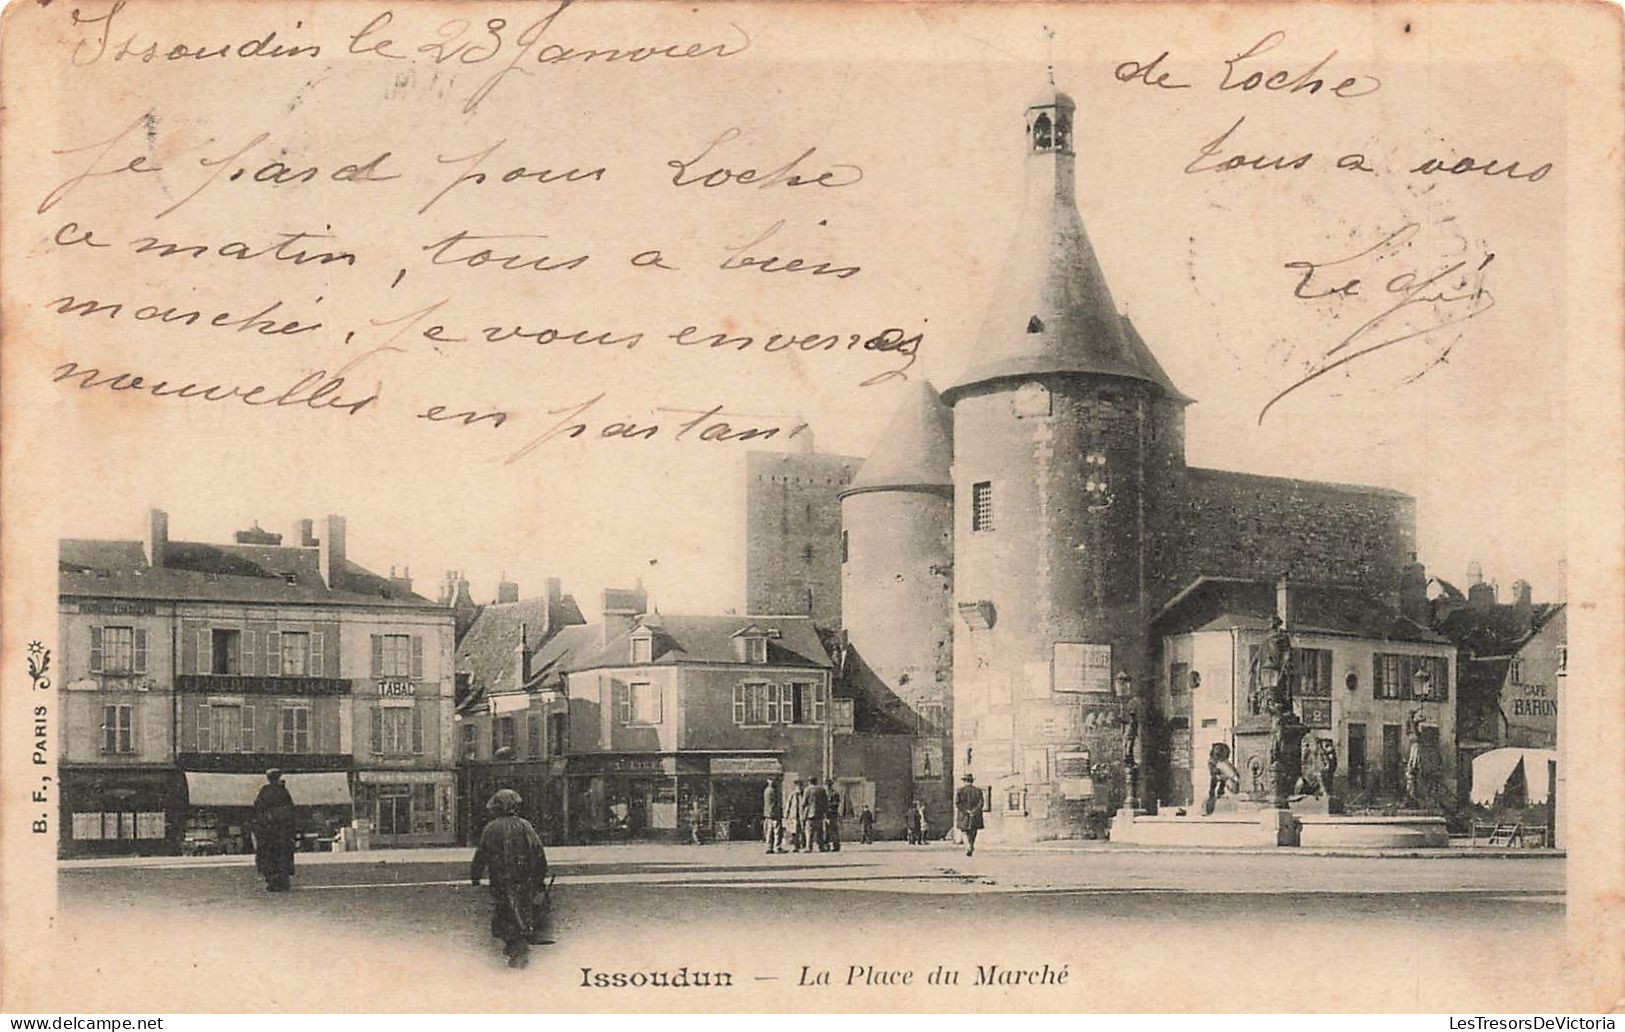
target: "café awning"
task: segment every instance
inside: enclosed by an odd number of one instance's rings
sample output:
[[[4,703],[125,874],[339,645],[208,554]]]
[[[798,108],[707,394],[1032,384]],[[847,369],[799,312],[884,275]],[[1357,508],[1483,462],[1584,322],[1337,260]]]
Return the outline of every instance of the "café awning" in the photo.
[[[189,805],[193,807],[251,808],[261,787],[268,783],[262,774],[186,772]],[[286,773],[282,777],[296,806],[353,806],[349,786],[348,775],[342,772]]]

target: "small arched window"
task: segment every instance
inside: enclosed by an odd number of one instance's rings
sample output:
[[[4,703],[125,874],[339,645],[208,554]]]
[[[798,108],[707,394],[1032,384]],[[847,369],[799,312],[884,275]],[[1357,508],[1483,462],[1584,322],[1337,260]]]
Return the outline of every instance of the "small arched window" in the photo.
[[[1033,145],[1035,150],[1049,150],[1052,145],[1052,123],[1047,113],[1041,113],[1033,124]]]
[[[1055,147],[1060,150],[1070,151],[1072,147],[1071,139],[1072,131],[1072,125],[1070,117],[1065,114],[1058,114],[1055,133]]]

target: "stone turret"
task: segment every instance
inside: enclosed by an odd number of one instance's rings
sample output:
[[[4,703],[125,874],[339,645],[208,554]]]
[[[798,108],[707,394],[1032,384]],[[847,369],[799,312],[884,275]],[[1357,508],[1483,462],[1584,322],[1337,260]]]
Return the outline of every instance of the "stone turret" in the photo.
[[[842,494],[842,614],[849,650],[846,671],[849,684],[862,692],[865,713],[893,728],[913,734],[915,780],[912,793],[933,813],[946,814],[952,789],[951,770],[953,488],[950,470],[953,453],[951,414],[933,387],[923,380],[908,385],[904,399],[850,485]]]
[[[1146,520],[1183,470],[1183,405],[1188,404],[1117,307],[1076,205],[1074,186],[1078,131],[1073,100],[1051,84],[1021,115],[1027,193],[1025,210],[966,368],[943,395],[953,412],[955,506],[954,763],[997,798],[1026,800],[1008,813],[1002,805],[989,814],[989,835],[1010,840],[1080,836],[1091,809],[1114,809],[1128,796],[1125,783],[1077,768],[1080,756],[1111,756],[1123,704],[1112,696],[1117,683],[1142,696],[1153,686],[1147,549],[1157,532]]]

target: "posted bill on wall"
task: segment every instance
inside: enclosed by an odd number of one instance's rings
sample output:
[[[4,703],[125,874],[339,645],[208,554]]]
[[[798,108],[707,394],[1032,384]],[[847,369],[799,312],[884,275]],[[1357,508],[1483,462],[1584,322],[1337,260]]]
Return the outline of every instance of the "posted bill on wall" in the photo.
[[[872,4],[35,0],[8,5],[0,38],[0,390],[3,394],[3,1007],[13,1011],[1605,1010],[1620,1001],[1622,775],[1620,15],[1608,5]]]

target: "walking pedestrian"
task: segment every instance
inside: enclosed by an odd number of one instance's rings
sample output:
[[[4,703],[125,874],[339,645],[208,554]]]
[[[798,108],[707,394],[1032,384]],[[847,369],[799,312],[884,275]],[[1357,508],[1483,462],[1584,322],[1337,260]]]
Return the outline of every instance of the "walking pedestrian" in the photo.
[[[906,842],[911,845],[918,845],[921,840],[921,810],[918,799],[908,806],[905,815],[905,834]]]
[[[842,798],[832,783],[829,787],[825,825],[825,841],[830,851],[840,851],[841,845]]]
[[[873,844],[873,832],[875,821],[875,815],[872,808],[869,804],[864,804],[859,816],[860,840],[862,844]]]
[[[702,844],[702,825],[705,820],[706,812],[702,800],[696,796],[691,804],[689,818],[691,838],[691,844],[698,845]]]
[[[791,839],[792,851],[798,853],[803,850],[805,843],[803,810],[804,810],[805,779],[796,779],[793,786],[787,788],[783,804],[783,814]]]
[[[783,835],[782,806],[777,782],[770,779],[764,788],[762,805],[763,821],[763,833],[766,847],[765,852],[769,854],[784,852],[782,844]]]
[[[267,784],[261,787],[253,805],[256,868],[265,880],[267,892],[288,892],[292,886],[290,880],[294,865],[295,815],[293,801],[278,769],[271,769],[266,772]]]
[[[486,804],[491,818],[483,829],[471,864],[470,877],[473,885],[478,886],[483,876],[489,874],[489,889],[493,904],[491,935],[502,940],[509,968],[523,968],[528,962],[530,941],[535,934],[535,895],[545,887],[547,864],[544,846],[534,827],[517,813],[523,799],[513,789],[500,789]]]
[[[983,793],[974,783],[974,776],[967,772],[963,777],[963,785],[956,794],[957,826],[964,834],[968,843],[966,855],[973,856],[978,831],[983,827]]]
[[[808,850],[827,851],[827,844],[824,837],[824,824],[827,813],[828,795],[816,776],[812,776],[803,794],[803,817]]]

